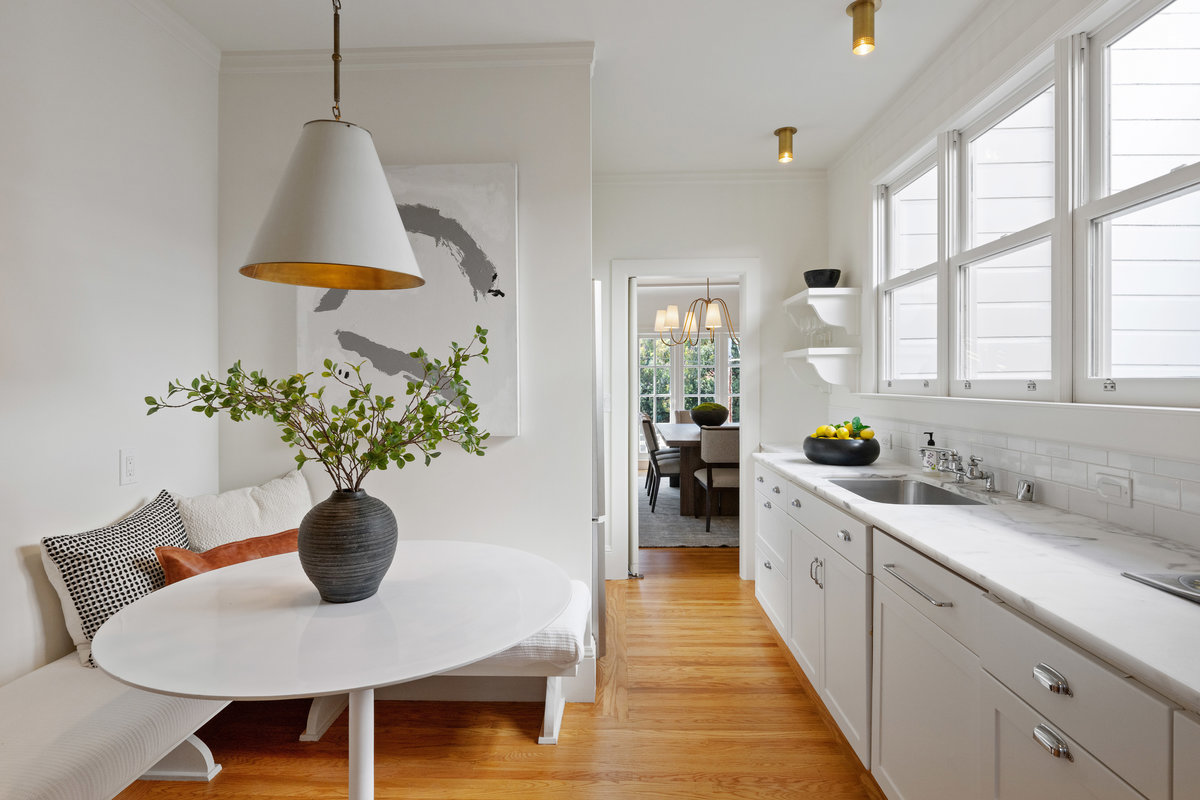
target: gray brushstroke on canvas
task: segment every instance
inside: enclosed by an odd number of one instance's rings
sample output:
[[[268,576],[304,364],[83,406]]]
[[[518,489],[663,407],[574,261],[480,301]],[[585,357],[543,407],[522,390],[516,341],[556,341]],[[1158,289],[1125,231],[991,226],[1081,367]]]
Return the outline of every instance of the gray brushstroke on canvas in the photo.
[[[342,349],[359,355],[366,359],[379,371],[390,376],[403,374],[418,382],[423,380],[425,376],[424,370],[420,362],[408,353],[373,341],[359,334],[349,331],[337,330],[335,334]],[[444,388],[440,393],[449,401],[453,402],[455,398],[454,392]]]
[[[348,290],[340,289],[331,289],[323,294],[313,312],[320,312],[336,310],[341,307],[348,294]]]
[[[492,261],[459,221],[445,215],[438,209],[422,204],[396,206],[409,233],[423,234],[431,237],[437,246],[445,247],[451,251],[461,271],[469,280],[477,303],[481,294],[504,298],[505,293],[495,287],[498,277],[498,273]]]

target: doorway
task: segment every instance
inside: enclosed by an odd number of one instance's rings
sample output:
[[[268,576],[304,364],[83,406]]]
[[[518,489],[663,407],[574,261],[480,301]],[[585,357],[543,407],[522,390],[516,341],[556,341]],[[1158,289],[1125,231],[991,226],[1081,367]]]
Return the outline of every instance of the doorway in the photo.
[[[640,498],[645,496],[646,476],[639,469],[643,440],[640,416],[648,397],[653,416],[690,407],[710,398],[728,407],[735,404],[741,430],[739,447],[740,485],[735,495],[738,512],[727,528],[737,530],[733,538],[739,548],[739,575],[744,579],[752,578],[752,499],[750,455],[757,447],[759,435],[759,391],[760,359],[757,345],[760,309],[756,291],[759,267],[758,259],[655,259],[614,261],[611,299],[612,461],[614,468],[611,518],[613,528],[607,568],[608,578],[625,577],[617,571],[639,574]],[[652,303],[667,302],[658,297],[680,287],[689,300],[705,295],[705,278],[712,282],[712,297],[726,296],[738,330],[738,346],[732,347],[727,337],[717,336],[711,347],[695,348],[689,353],[651,354],[652,366],[665,373],[661,392],[642,393],[642,350],[653,329],[654,308],[646,309],[639,301],[639,289]],[[676,524],[697,521],[680,515],[677,504],[672,510]],[[660,503],[669,487],[663,479],[659,496]],[[698,520],[699,532],[704,533],[704,516]],[[714,377],[712,384],[703,383],[707,373]],[[679,304],[681,317],[686,313],[686,304]],[[729,378],[736,373],[736,386]],[[657,505],[656,514],[665,510]]]

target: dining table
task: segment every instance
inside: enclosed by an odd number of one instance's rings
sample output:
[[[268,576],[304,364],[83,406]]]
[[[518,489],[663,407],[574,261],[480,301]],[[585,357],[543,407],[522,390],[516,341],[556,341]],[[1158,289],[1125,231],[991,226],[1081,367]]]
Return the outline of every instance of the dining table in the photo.
[[[694,472],[705,467],[705,463],[700,457],[700,427],[693,423],[656,423],[656,429],[663,440],[668,446],[678,448],[680,455],[680,516],[696,516],[704,513],[699,492],[696,492]],[[725,514],[737,514],[737,508],[735,503],[724,507]],[[724,427],[738,427],[737,423],[727,423]]]
[[[512,548],[478,542],[406,540],[398,543],[394,561],[375,596],[356,602],[340,604],[324,602],[305,576],[295,553],[267,557],[220,568],[171,584],[123,608],[103,624],[93,642],[93,657],[101,669],[123,683],[149,691],[185,697],[234,700],[267,700],[350,693],[348,779],[350,800],[374,798],[374,689],[448,671],[499,653],[546,627],[564,610],[570,598],[570,581],[564,570],[544,557]]]

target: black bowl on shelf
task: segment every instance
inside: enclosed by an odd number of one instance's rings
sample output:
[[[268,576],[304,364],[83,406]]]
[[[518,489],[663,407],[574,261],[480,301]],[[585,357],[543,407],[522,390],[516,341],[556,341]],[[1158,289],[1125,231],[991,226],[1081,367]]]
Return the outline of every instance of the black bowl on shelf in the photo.
[[[803,275],[807,288],[832,288],[836,286],[840,278],[841,273],[841,269],[817,269],[805,271]]]
[[[810,461],[821,464],[841,466],[863,466],[873,463],[880,454],[880,445],[876,439],[850,439],[816,438],[809,436],[803,441],[803,452]]]

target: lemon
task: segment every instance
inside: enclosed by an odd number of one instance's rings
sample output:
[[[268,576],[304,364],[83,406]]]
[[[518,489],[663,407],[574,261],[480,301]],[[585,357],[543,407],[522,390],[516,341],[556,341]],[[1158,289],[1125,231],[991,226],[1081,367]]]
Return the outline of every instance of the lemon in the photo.
[[[859,432],[859,437],[863,439],[871,439],[875,437],[875,432],[870,428],[864,428]]]
[[[837,438],[842,439],[850,439],[850,430],[843,426],[836,429],[836,434]]]
[[[825,425],[819,425],[816,429],[813,435],[814,438],[822,438],[825,434]]]

